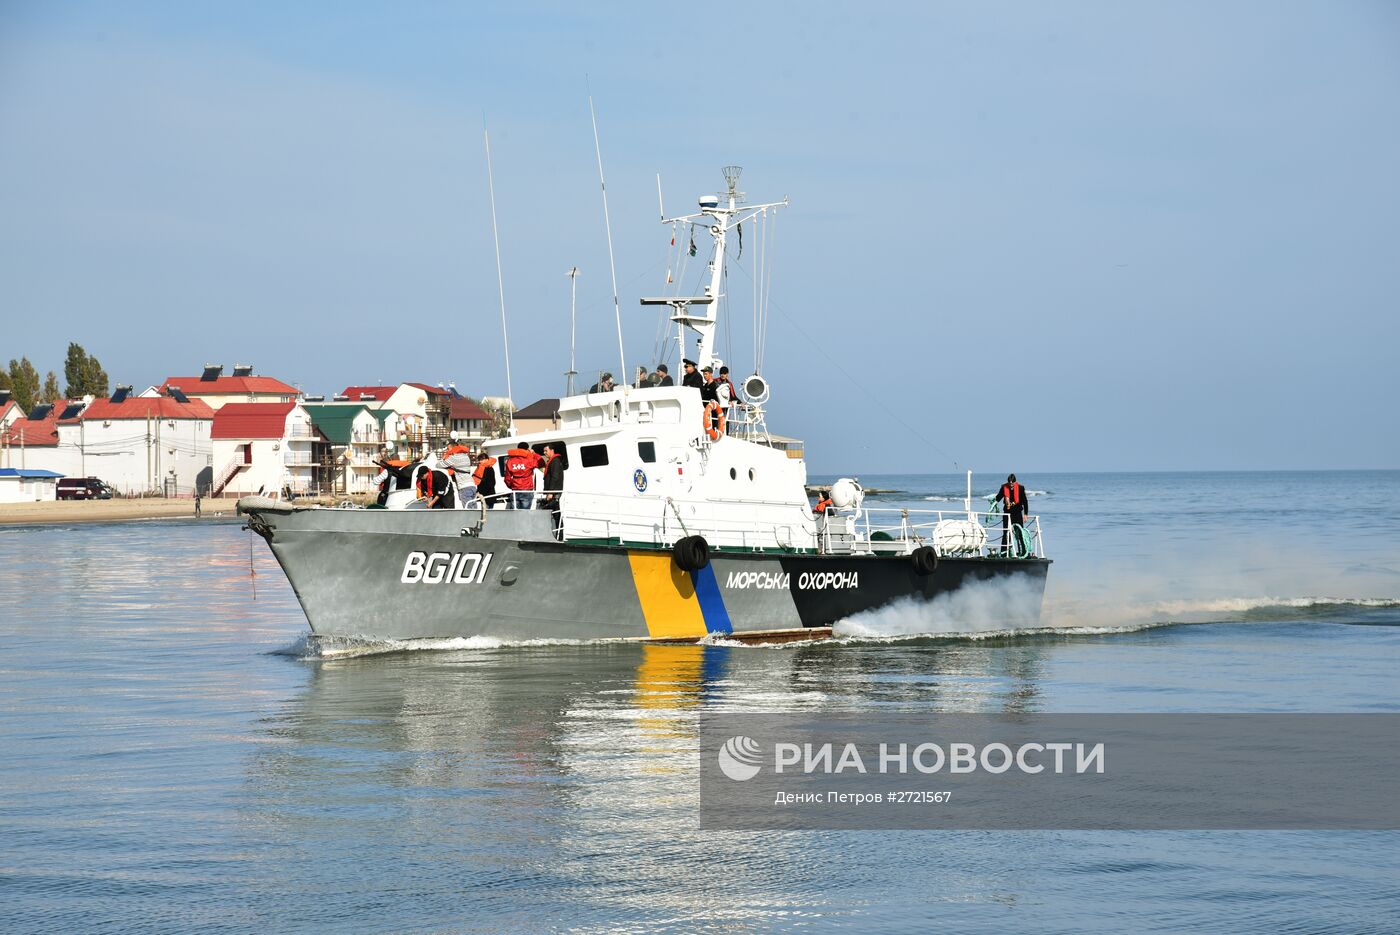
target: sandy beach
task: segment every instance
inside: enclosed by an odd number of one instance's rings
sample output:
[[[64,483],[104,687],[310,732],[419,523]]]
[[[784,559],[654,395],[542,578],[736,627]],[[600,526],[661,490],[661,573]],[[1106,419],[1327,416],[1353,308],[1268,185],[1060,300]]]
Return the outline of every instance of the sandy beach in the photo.
[[[194,500],[187,498],[141,498],[83,501],[55,501],[0,504],[0,525],[29,524],[62,524],[92,522],[108,522],[169,517],[194,517]],[[201,506],[202,517],[211,518],[217,514],[234,515],[236,498],[203,499]]]

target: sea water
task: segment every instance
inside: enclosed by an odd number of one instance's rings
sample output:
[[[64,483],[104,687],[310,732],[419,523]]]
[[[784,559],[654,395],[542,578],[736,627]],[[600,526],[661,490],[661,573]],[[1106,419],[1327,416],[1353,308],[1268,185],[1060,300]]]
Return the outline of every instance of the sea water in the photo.
[[[1400,703],[1400,472],[1359,473],[1023,475],[1053,564],[1040,631],[1007,635],[983,600],[945,608],[895,607],[843,623],[833,641],[784,647],[525,644],[466,639],[406,652],[387,646],[328,656],[311,642],[294,596],[262,543],[229,518],[0,530],[0,931],[306,931],[421,932],[862,929],[1022,932],[1392,932],[1400,930],[1400,836],[1392,832],[699,832],[695,726],[701,711],[1393,712]],[[876,493],[867,505],[962,510],[962,477],[861,477]],[[975,495],[992,493],[1001,476],[976,479]]]

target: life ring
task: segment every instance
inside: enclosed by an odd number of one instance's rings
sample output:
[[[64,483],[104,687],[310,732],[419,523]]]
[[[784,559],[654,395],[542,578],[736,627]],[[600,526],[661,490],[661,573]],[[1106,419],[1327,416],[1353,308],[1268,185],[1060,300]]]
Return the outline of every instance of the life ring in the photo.
[[[726,416],[725,411],[718,402],[712,400],[706,403],[702,417],[702,423],[705,433],[711,441],[716,441],[725,434],[726,424]],[[716,414],[718,425],[714,423]]]

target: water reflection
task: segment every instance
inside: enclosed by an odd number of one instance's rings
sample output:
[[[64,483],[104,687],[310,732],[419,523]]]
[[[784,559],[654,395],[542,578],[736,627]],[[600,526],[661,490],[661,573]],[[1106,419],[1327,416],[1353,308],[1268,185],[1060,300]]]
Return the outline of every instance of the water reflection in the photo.
[[[610,645],[411,653],[310,663],[305,690],[260,725],[264,736],[251,755],[240,806],[248,826],[270,845],[296,853],[309,841],[321,842],[294,875],[331,880],[339,873],[363,873],[364,853],[328,847],[326,842],[375,840],[375,853],[392,862],[409,887],[445,872],[457,875],[462,894],[495,912],[506,912],[528,887],[532,903],[601,901],[611,908],[675,918],[694,917],[696,889],[715,888],[730,919],[738,908],[716,880],[677,888],[676,874],[697,875],[711,859],[750,868],[743,886],[757,919],[777,910],[821,914],[821,888],[792,887],[791,879],[822,875],[833,858],[814,854],[802,834],[702,834],[697,830],[698,786],[695,780],[699,717],[704,710],[799,711],[885,706],[938,710],[1025,710],[1035,703],[1040,649],[1024,646],[957,647],[911,644],[885,647],[817,646],[764,649],[705,646]]]

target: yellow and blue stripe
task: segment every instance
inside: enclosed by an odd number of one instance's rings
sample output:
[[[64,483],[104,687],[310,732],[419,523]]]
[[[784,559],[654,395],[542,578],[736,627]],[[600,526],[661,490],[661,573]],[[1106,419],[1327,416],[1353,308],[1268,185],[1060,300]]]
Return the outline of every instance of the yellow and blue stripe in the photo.
[[[649,636],[656,638],[699,638],[711,633],[731,634],[734,630],[711,564],[695,572],[685,572],[677,567],[668,552],[629,550],[628,556],[634,582]]]

